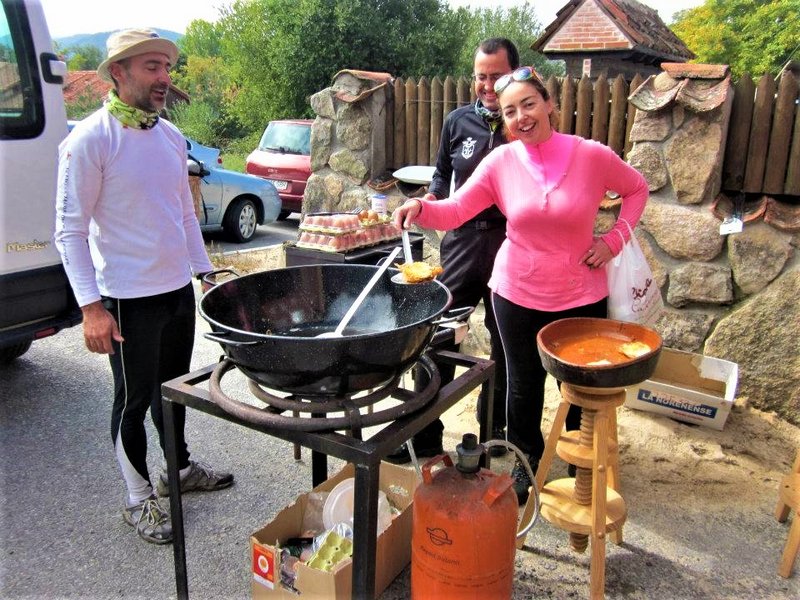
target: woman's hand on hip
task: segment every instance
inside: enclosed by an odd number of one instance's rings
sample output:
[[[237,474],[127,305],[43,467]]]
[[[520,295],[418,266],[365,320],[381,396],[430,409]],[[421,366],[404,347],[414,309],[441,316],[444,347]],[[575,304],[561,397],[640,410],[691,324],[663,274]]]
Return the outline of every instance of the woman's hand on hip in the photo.
[[[422,209],[421,201],[417,198],[411,198],[393,212],[392,219],[395,225],[401,229],[409,229],[420,213]]]
[[[613,256],[611,249],[599,238],[594,238],[591,246],[584,254],[581,260],[584,263],[590,268],[602,268]]]

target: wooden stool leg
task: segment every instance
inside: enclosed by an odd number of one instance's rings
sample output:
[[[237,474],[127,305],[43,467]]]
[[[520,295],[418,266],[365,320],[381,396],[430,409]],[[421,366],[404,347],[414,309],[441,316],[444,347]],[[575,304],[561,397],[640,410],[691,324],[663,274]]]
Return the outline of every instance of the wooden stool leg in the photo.
[[[792,508],[779,497],[775,511],[775,516],[778,521],[782,523],[786,521]],[[800,451],[799,449],[791,470],[789,474],[800,474]]]
[[[796,511],[793,517],[793,521],[787,541],[785,545],[781,561],[778,570],[778,574],[787,579],[791,574],[793,565],[800,548],[800,511]]]
[[[620,492],[619,462],[619,450],[617,426],[617,416],[616,407],[609,410],[608,428],[609,440],[614,443],[610,445],[615,449],[609,452],[608,463],[608,482],[610,487],[615,491]],[[622,526],[611,533],[611,538],[614,543],[618,545],[622,544],[623,540]]]
[[[593,468],[592,512],[591,557],[590,578],[590,596],[593,600],[604,598],[605,576],[605,561],[606,549],[605,545],[606,531],[606,498],[608,455],[608,412],[600,409],[595,416],[594,431],[594,446],[595,458]]]

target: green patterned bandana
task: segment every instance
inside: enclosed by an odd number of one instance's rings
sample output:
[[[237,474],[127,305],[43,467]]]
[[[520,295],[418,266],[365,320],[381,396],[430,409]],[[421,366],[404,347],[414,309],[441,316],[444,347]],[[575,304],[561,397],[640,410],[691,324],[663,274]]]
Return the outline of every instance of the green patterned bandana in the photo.
[[[490,110],[483,106],[479,99],[474,106],[475,113],[484,119],[489,125],[493,132],[502,121],[502,116],[499,110]]]
[[[110,89],[105,105],[110,114],[120,121],[124,126],[141,129],[152,129],[157,123],[159,118],[158,113],[145,111],[122,102],[115,89]]]

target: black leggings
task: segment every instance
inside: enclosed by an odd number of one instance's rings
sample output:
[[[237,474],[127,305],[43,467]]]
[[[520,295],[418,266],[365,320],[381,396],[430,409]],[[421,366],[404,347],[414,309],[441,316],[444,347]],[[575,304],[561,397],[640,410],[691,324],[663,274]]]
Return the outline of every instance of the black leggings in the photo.
[[[492,298],[500,336],[505,353],[508,384],[507,422],[508,440],[537,462],[544,452],[544,438],[541,430],[546,372],[542,366],[537,347],[536,337],[540,329],[551,322],[564,318],[581,317],[605,318],[607,314],[606,298],[593,304],[555,312],[547,312],[521,307],[493,293]],[[569,430],[580,429],[580,407],[571,405],[565,426]]]
[[[493,430],[504,429],[505,423],[506,384],[505,364],[491,303],[491,291],[488,286],[496,254],[505,239],[505,226],[478,230],[468,222],[464,227],[447,232],[440,246],[440,257],[444,272],[438,279],[451,291],[453,300],[450,308],[475,307],[480,301],[484,300],[485,316],[484,322],[490,337],[490,359],[496,363],[493,396]],[[444,427],[442,421],[438,418],[416,435],[422,438],[441,437]],[[454,380],[455,365],[437,362],[443,385]],[[428,383],[427,374],[421,369],[415,369],[415,391],[423,390]],[[440,349],[459,352],[459,344],[450,344]],[[484,399],[486,391],[482,388],[478,401],[480,406]]]
[[[146,460],[147,442],[144,420],[149,409],[158,434],[162,452],[165,444],[160,385],[189,371],[194,339],[195,319],[195,304],[192,284],[180,289],[155,296],[131,299],[104,298],[103,303],[116,320],[124,343],[113,342],[115,354],[109,356],[114,380],[114,399],[111,422],[111,433],[117,458],[131,496],[142,496],[151,487]],[[176,440],[179,468],[189,466],[189,455],[184,438],[185,407],[175,404],[174,411],[178,434]]]

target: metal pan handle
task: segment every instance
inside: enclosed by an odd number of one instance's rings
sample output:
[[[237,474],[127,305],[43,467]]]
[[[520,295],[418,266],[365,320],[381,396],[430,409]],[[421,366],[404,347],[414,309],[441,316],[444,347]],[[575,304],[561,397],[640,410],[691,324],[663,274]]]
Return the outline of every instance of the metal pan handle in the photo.
[[[229,274],[236,278],[240,277],[240,274],[234,270],[229,268],[225,268],[208,272],[204,274],[202,278],[202,282],[210,285],[215,286],[219,284],[216,280],[216,276],[222,274]]]
[[[433,322],[434,325],[439,325],[456,321],[460,321],[464,319],[474,312],[474,307],[467,306],[459,308],[448,310],[445,316],[438,320]]]
[[[221,332],[203,333],[203,338],[225,345],[236,347],[244,347],[256,345],[260,343],[259,341],[241,341],[228,338],[230,332]]]

